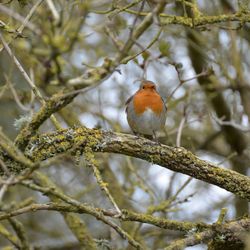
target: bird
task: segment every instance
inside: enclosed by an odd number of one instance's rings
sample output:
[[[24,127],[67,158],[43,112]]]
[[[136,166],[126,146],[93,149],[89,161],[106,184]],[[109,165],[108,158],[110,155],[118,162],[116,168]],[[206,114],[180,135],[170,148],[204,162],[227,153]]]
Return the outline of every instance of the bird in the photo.
[[[161,96],[158,92],[156,88],[156,84],[154,82],[147,80],[142,80],[139,90],[126,101],[126,111],[128,124],[135,135],[141,135],[149,139],[153,139],[157,141],[156,132],[164,127],[166,120],[167,108]]]

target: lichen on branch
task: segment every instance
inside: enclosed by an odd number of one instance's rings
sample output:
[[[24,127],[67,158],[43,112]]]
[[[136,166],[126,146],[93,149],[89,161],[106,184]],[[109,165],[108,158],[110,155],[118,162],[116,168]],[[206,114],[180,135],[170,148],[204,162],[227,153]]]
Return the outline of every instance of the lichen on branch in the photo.
[[[74,151],[80,148],[84,149],[85,146],[91,147],[94,152],[102,152],[117,153],[131,156],[145,160],[152,163],[157,164],[165,168],[191,176],[195,178],[220,187],[244,199],[250,200],[250,178],[231,170],[219,167],[216,165],[199,158],[189,151],[181,147],[172,147],[154,142],[143,138],[136,137],[132,135],[117,133],[95,129],[89,129],[85,127],[79,127],[75,128],[65,129],[55,132],[33,137],[25,151],[25,155],[35,162],[47,159],[62,153],[69,151]]]

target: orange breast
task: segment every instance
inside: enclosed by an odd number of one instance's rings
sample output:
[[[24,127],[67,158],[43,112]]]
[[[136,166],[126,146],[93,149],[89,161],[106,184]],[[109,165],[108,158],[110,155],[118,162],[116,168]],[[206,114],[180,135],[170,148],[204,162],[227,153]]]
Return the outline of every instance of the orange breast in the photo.
[[[159,114],[163,111],[164,105],[162,100],[160,96],[156,91],[148,90],[139,90],[141,91],[137,92],[133,99],[135,111],[137,114],[141,114],[142,113],[148,108],[149,108],[155,112],[155,113]]]

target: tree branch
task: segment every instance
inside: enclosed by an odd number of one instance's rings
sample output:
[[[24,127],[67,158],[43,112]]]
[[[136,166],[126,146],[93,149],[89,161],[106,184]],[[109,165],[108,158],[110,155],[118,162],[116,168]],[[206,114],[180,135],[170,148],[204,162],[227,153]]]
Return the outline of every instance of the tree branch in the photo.
[[[204,242],[206,243],[213,239],[216,242],[222,241],[228,238],[236,240],[240,244],[242,244],[240,234],[250,230],[250,218],[245,218],[235,221],[230,221],[223,224],[213,223],[215,224],[210,225],[203,223],[181,222],[160,218],[145,214],[140,214],[125,210],[122,211],[122,216],[115,218],[124,221],[136,221],[153,225],[170,230],[178,230],[188,232],[196,231],[196,233],[190,235],[183,239],[176,240],[164,249],[169,250],[180,250],[187,246],[193,246]],[[95,208],[86,204],[75,201],[71,204],[54,203],[40,204],[35,203],[19,209],[11,211],[5,211],[0,213],[0,220],[8,219],[21,214],[42,210],[64,212],[89,214],[106,223],[110,226],[110,221],[106,220],[106,216],[115,217],[117,212]],[[133,245],[140,248],[137,244]]]
[[[152,141],[139,137],[118,133],[103,131],[95,129],[90,129],[83,127],[60,130],[61,131],[34,137],[31,140],[25,152],[26,156],[31,158],[34,162],[46,159],[67,151],[74,151],[78,149],[82,149],[87,146],[96,152],[102,152],[117,153],[131,156],[145,160],[161,166],[168,169],[188,175],[211,184],[213,184],[239,196],[244,199],[250,200],[250,178],[228,169],[221,168],[216,165],[200,159],[192,153],[181,147],[172,147],[165,145],[160,145]]]
[[[184,239],[179,240],[175,241],[165,248],[163,249],[168,250],[181,250],[186,247],[188,246],[192,246],[203,243],[207,243],[212,240],[216,242],[225,241],[227,241],[230,237],[232,241],[232,237],[233,238],[235,243],[236,242],[242,245],[243,244],[241,240],[239,240],[239,239],[241,235],[240,234],[250,230],[250,222],[249,218],[245,218],[243,219],[229,222],[222,225],[213,224],[211,228],[200,233],[196,233]],[[235,246],[234,244],[235,249],[239,249]],[[215,248],[218,249],[222,249],[224,248]],[[230,248],[225,248],[225,249],[229,249]],[[228,247],[228,243],[227,246]]]

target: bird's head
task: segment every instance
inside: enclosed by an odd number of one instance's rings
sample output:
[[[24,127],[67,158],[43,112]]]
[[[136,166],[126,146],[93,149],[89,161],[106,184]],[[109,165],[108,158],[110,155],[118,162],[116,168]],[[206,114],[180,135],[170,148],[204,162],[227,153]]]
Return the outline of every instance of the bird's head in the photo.
[[[146,80],[144,80],[141,82],[140,89],[141,90],[156,90],[156,84],[154,82]]]

